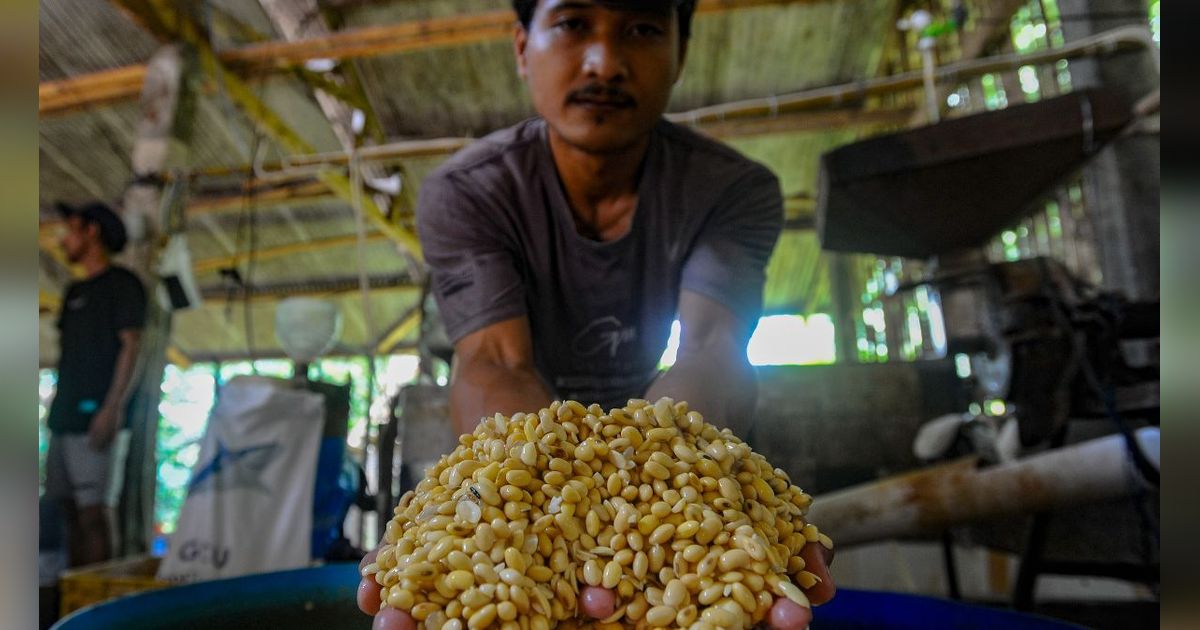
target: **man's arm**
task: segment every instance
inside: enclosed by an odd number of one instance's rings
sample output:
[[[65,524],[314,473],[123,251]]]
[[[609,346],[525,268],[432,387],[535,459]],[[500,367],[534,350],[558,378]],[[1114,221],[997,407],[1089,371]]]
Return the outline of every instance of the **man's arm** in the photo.
[[[722,304],[697,292],[683,290],[680,297],[679,310],[681,337],[676,363],[650,386],[645,397],[652,401],[664,396],[680,401],[687,401],[691,409],[701,412],[706,420],[720,426],[726,426],[743,438],[749,429],[757,397],[757,384],[755,373],[746,356],[746,345],[753,329]]]
[[[455,345],[455,365],[451,376],[450,409],[452,424],[460,434],[473,431],[480,419],[498,412],[508,415],[520,411],[534,411],[547,407],[554,398],[538,374],[534,365],[532,341],[528,319],[523,316],[491,324],[460,339]]]
[[[113,377],[102,405],[93,417],[89,427],[89,435],[94,448],[103,448],[111,441],[116,432],[123,417],[138,356],[140,345],[141,329],[131,328],[122,330],[118,334],[122,346],[115,363]]]

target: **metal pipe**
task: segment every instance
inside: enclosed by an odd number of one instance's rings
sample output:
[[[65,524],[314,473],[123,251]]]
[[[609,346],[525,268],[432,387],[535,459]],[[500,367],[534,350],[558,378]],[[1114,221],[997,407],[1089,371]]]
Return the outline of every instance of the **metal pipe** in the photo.
[[[889,539],[935,534],[948,527],[990,519],[1020,515],[1121,498],[1149,488],[1131,464],[1125,442],[1120,435],[1112,435],[984,469],[977,469],[975,458],[967,458],[816,497],[807,517],[843,547]],[[1134,433],[1140,447],[1155,467],[1159,466],[1159,428],[1149,426]]]

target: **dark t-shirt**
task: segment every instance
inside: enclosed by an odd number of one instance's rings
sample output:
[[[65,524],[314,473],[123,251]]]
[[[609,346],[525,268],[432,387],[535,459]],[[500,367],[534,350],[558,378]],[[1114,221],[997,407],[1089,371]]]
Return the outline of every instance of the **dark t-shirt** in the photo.
[[[782,199],[777,178],[767,169],[726,146],[663,120],[655,127],[638,183],[638,203],[628,234],[606,243],[579,235],[552,159],[544,121],[535,118],[492,134],[465,148],[435,171],[422,185],[416,220],[440,310],[451,341],[497,322],[525,315],[530,321],[536,366],[558,396],[609,407],[624,405],[628,398],[641,396],[657,374],[657,365],[668,340],[682,287],[720,302],[749,324],[760,316],[766,264],[782,226]]]
[[[60,353],[57,390],[49,412],[48,425],[52,431],[63,433],[86,432],[91,418],[103,403],[112,380],[121,345],[118,333],[122,330],[143,328],[145,318],[146,297],[142,282],[128,270],[113,266],[95,277],[71,284],[66,290],[58,323],[60,334]]]

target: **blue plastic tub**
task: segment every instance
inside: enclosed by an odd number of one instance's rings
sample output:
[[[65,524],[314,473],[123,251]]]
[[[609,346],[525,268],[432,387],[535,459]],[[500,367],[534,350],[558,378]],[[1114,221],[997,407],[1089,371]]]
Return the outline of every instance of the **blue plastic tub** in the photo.
[[[357,565],[342,564],[214,581],[147,592],[78,610],[54,626],[55,630],[128,630],[161,629],[175,630],[311,628],[326,630],[370,629],[370,619],[356,610],[355,592],[358,581]],[[848,630],[871,629],[898,630],[1018,628],[1040,630],[1076,629],[1080,627],[1042,618],[932,598],[898,594],[841,589],[833,602],[816,608],[812,630]]]

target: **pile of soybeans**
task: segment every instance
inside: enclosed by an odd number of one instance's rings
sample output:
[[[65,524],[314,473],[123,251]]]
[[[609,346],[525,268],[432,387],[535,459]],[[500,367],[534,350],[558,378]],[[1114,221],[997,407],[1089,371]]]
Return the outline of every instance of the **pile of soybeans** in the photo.
[[[787,476],[727,430],[719,430],[682,403],[665,398],[653,403],[638,399],[606,413],[597,405],[586,407],[576,401],[556,402],[536,413],[484,418],[474,433],[460,437],[460,446],[427,471],[427,477],[402,497],[386,530],[376,561],[363,569],[382,586],[382,605],[409,612],[421,627],[437,630],[483,629],[543,630],[589,624],[597,628],[687,628],[703,630],[748,628],[764,620],[775,597],[785,597],[809,607],[804,591],[818,580],[806,568],[799,552],[808,543],[832,547],[831,540],[803,519],[812,498],[790,483]],[[608,587],[617,593],[617,608],[609,618],[597,621],[582,619],[578,603],[580,590],[587,585]]]

